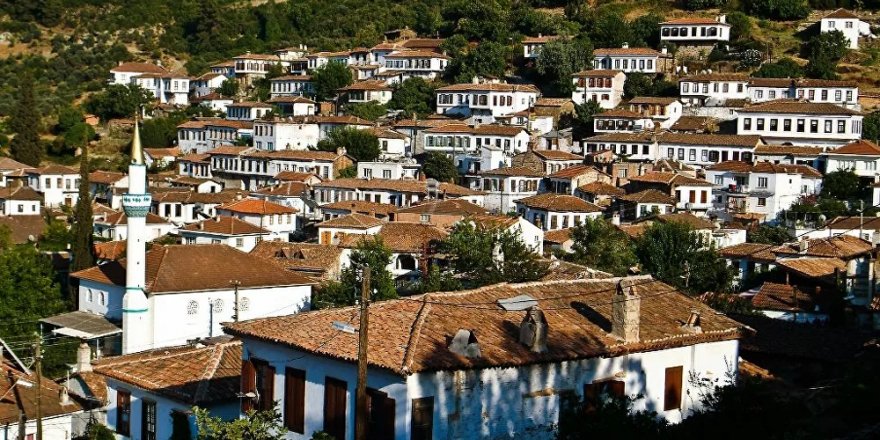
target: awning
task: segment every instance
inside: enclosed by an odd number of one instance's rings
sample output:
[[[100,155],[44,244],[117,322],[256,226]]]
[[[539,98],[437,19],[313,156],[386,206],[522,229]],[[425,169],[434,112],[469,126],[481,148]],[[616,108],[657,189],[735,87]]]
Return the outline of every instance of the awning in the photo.
[[[82,311],[74,311],[42,319],[40,321],[55,327],[52,331],[55,334],[82,339],[95,339],[120,334],[123,329],[103,316],[88,312]]]

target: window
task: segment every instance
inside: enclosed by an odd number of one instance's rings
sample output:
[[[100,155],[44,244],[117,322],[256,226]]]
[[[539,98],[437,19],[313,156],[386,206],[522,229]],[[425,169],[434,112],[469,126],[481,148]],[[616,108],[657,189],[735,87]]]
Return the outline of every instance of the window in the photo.
[[[757,202],[757,206],[762,207],[766,206],[766,198],[758,198]]]
[[[792,123],[791,119],[784,119],[783,122],[783,131],[789,132],[791,131]]]
[[[243,238],[239,237],[237,237],[236,240],[236,247],[243,247],[244,243]]]
[[[818,120],[813,119],[815,120],[810,120],[810,132],[813,133],[818,133],[819,131],[819,127]]]
[[[411,440],[432,440],[433,428],[434,397],[425,397],[412,400],[412,413]]]
[[[130,432],[131,412],[131,397],[130,392],[122,390],[117,390],[117,403],[116,426],[116,432],[121,435],[125,436],[129,436]]]
[[[344,439],[346,434],[347,382],[327,376],[325,380],[324,395],[324,431],[338,439]],[[413,435],[412,439],[416,439],[415,435]]]
[[[395,411],[395,400],[388,398],[388,394],[371,388],[367,388],[367,409],[368,413],[367,428],[367,438],[381,440],[394,440]]]
[[[190,244],[195,244],[196,239],[193,237],[186,237],[185,240],[185,244],[192,245]]]
[[[689,152],[689,160],[693,162],[696,161],[696,149],[690,149]]]
[[[845,131],[845,121],[841,120],[842,121],[838,121],[837,128],[837,133],[844,133]]]
[[[718,185],[722,185],[723,183],[723,177],[720,175],[716,176],[715,177],[715,184]]]
[[[832,133],[832,130],[833,124],[831,120],[828,120],[824,121],[824,132],[827,133]]]
[[[596,411],[599,405],[600,401],[603,397],[622,398],[626,397],[625,390],[625,382],[614,380],[604,380],[584,385],[584,408],[587,413],[591,413]]]
[[[142,417],[141,436],[142,440],[156,440],[156,402],[148,400],[142,400]]]
[[[839,101],[838,102],[842,100],[842,91],[840,90],[836,90],[835,93],[835,101]]]
[[[300,434],[304,433],[304,415],[305,393],[305,371],[292,368],[286,368],[285,373],[284,416],[284,424],[289,430]]]
[[[682,366],[677,366],[675,367],[669,367],[665,369],[664,402],[664,410],[666,411],[680,409],[681,405],[682,390],[683,368]]]
[[[757,118],[756,123],[756,127],[758,131],[764,130],[765,125],[764,122],[765,122],[763,118]]]
[[[770,131],[778,131],[778,120],[774,118],[769,120],[769,127]]]
[[[823,101],[827,101],[828,99],[828,91],[827,89],[821,91],[821,100]]]
[[[684,160],[685,158],[685,152],[684,148],[679,148],[677,158],[678,156],[678,160]]]
[[[797,132],[799,132],[801,133],[805,131],[805,120],[803,119],[798,119],[797,122]]]
[[[104,306],[105,305],[107,304],[106,295],[106,293],[104,292],[100,292],[99,296],[100,298],[100,305]]]
[[[768,184],[768,178],[764,177],[760,177],[758,178],[758,182],[757,184],[758,188],[767,188]]]
[[[744,130],[751,130],[751,118],[744,118],[743,121],[743,126]]]
[[[853,28],[853,22],[851,21],[846,21],[845,24],[845,28],[847,28],[848,29]]]

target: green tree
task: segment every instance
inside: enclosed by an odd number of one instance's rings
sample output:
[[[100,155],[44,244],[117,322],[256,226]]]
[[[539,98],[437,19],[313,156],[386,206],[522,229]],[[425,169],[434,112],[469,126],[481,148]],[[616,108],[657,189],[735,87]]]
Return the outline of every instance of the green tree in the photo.
[[[735,11],[727,14],[727,23],[730,24],[730,37],[732,41],[738,41],[747,39],[751,36],[752,22],[748,15],[738,11]]]
[[[621,13],[612,9],[607,8],[599,11],[592,20],[591,27],[588,33],[590,39],[596,47],[610,48],[621,47],[624,43],[628,43],[633,41],[632,29],[626,21]]]
[[[376,101],[371,101],[364,103],[357,103],[347,104],[345,107],[346,113],[370,121],[375,121],[386,115],[387,111],[386,106]]]
[[[475,2],[468,0],[454,0],[443,3],[442,16],[447,23],[447,27],[450,32],[462,35],[466,39],[475,41],[490,42],[506,41],[509,35],[510,11],[510,3],[505,0],[487,0]]]
[[[682,0],[682,5],[684,9],[691,10],[698,10],[718,8],[725,5],[726,0]]]
[[[664,21],[663,16],[652,13],[641,16],[630,22],[628,27],[631,29],[633,40],[630,44],[635,46],[656,47],[660,47],[660,23]]]
[[[822,79],[836,79],[837,75],[836,70],[838,62],[845,56],[848,51],[848,43],[845,37],[841,31],[836,30],[834,31],[821,33],[811,38],[805,47],[806,57],[809,62],[806,67],[805,72],[808,77]]]
[[[841,170],[828,173],[824,176],[821,192],[821,196],[825,198],[830,198],[840,200],[851,200],[858,197],[860,189],[860,182],[859,178],[852,169],[847,170]]]
[[[751,75],[756,77],[773,78],[799,78],[804,76],[803,68],[791,58],[785,57],[773,63],[765,63],[756,71]]]
[[[79,440],[115,440],[115,436],[112,430],[111,430],[106,426],[94,420],[93,420],[88,423],[84,434]]]
[[[76,125],[83,122],[84,118],[84,114],[80,108],[68,105],[59,110],[58,115],[58,120],[55,126],[54,132],[59,135],[66,132]]]
[[[627,75],[626,81],[624,85],[624,96],[629,99],[639,96],[654,96],[654,82],[652,78],[646,74],[638,72],[634,72]]]
[[[225,79],[218,88],[217,91],[220,95],[227,97],[234,97],[238,95],[240,88],[240,84],[237,80],[233,78]]]
[[[651,274],[656,278],[683,291],[700,294],[707,292],[730,292],[733,279],[732,271],[714,249],[708,247],[706,241],[702,236],[685,224],[677,222],[661,223],[657,222],[648,227],[636,241],[635,252],[640,261],[643,271]]]
[[[10,131],[16,133],[10,144],[10,152],[14,160],[35,167],[40,165],[44,151],[39,135],[42,124],[35,97],[33,79],[30,75],[26,75],[20,84],[18,90],[18,100],[7,125]]]
[[[68,226],[64,221],[53,219],[49,223],[44,234],[39,239],[38,243],[41,250],[46,251],[60,251],[67,250],[72,241],[72,235]]]
[[[205,409],[194,407],[193,411],[196,417],[197,440],[283,440],[287,432],[282,423],[280,414],[276,410],[268,411],[249,411],[245,417],[237,418],[230,421],[225,421],[218,417],[214,417]]]
[[[880,112],[876,110],[864,116],[863,123],[862,138],[875,142],[880,141]]]
[[[804,0],[744,0],[745,11],[749,14],[757,17],[778,20],[793,20],[805,18],[809,15],[810,9],[806,4]]]
[[[173,145],[177,139],[177,126],[185,120],[182,114],[175,114],[170,116],[148,119],[143,122],[141,130],[141,138],[143,146],[147,148],[165,148]]]
[[[547,85],[545,93],[554,96],[570,96],[574,88],[571,75],[584,69],[592,63],[592,55],[593,49],[589,40],[579,39],[571,41],[558,40],[547,43],[542,49],[535,63],[535,69],[540,78],[539,83]]]
[[[377,236],[362,236],[350,257],[350,265],[342,270],[339,282],[333,282],[325,283],[318,291],[312,301],[317,308],[337,307],[353,305],[359,299],[363,279],[361,268],[365,265],[370,266],[370,275],[371,299],[377,301],[398,298],[393,277],[387,269],[392,260],[392,253]]]
[[[571,237],[573,242],[572,253],[565,256],[567,260],[619,276],[626,275],[629,268],[635,266],[638,261],[634,253],[632,244],[628,235],[603,218],[588,219],[580,225],[575,227],[571,230]]]
[[[483,42],[474,49],[469,49],[465,40],[465,45],[459,49],[453,50],[451,60],[444,73],[445,77],[457,83],[463,83],[470,82],[474,76],[482,76],[503,77],[506,72],[509,47],[492,41]],[[462,43],[459,39],[446,42],[451,46]]]
[[[8,224],[0,224],[0,252],[8,249],[12,247],[14,243],[12,239],[12,231]]]
[[[601,394],[595,402],[579,402],[575,405],[571,405],[561,412],[556,440],[579,440],[587,438],[613,438],[638,439],[663,439],[667,424],[663,418],[651,411],[634,409],[634,400],[629,398],[615,398],[606,394]]]
[[[353,80],[352,74],[344,64],[333,62],[328,62],[327,64],[313,71],[311,77],[314,87],[317,101],[324,101],[336,98],[338,89],[352,84]]]
[[[340,170],[338,174],[338,178],[356,178],[357,176],[357,167],[355,166],[350,166]]]
[[[150,92],[135,84],[122,85],[118,84],[111,84],[103,91],[94,95],[86,102],[85,107],[89,112],[98,116],[104,121],[115,118],[131,118],[142,108],[153,102],[154,98]]]
[[[65,131],[62,139],[66,152],[74,152],[78,149],[84,148],[91,141],[95,138],[96,134],[93,128],[84,122],[78,122]]]
[[[496,227],[475,226],[472,222],[459,222],[453,228],[449,236],[437,245],[439,252],[447,255],[452,271],[465,287],[475,287],[502,282],[522,282],[540,280],[548,271],[548,263],[543,260],[517,235],[509,231]]]
[[[452,158],[440,152],[428,152],[425,156],[424,162],[422,166],[422,170],[426,177],[436,179],[442,182],[456,182],[459,176],[458,171]]]
[[[73,241],[72,246],[73,260],[70,268],[71,272],[82,270],[95,265],[92,199],[90,193],[88,148],[84,146],[80,160],[80,175],[78,199],[74,211],[74,222],[72,228]]]
[[[0,304],[0,322],[4,323],[0,328],[0,338],[11,339],[20,339],[32,336],[37,329],[35,322],[39,319],[65,311],[60,288],[55,279],[55,273],[50,259],[30,246],[16,246],[0,252],[0,296],[4,300]]]
[[[358,161],[372,161],[379,157],[381,150],[378,138],[373,134],[366,131],[349,127],[341,127],[333,130],[328,133],[328,137],[317,144],[319,150],[336,152],[338,148],[345,148],[347,153],[353,157]]]
[[[393,86],[394,87],[392,98],[387,105],[390,109],[402,110],[408,116],[425,116],[433,113],[435,106],[435,86],[419,77],[413,77]]]
[[[582,104],[575,104],[574,108],[575,112],[571,114],[564,115],[560,122],[560,128],[572,127],[575,138],[582,138],[592,135],[594,130],[594,116],[604,111],[596,101],[589,100]]]
[[[787,228],[783,226],[778,226],[762,225],[757,228],[747,232],[747,242],[756,243],[780,245],[794,240],[795,238]]]

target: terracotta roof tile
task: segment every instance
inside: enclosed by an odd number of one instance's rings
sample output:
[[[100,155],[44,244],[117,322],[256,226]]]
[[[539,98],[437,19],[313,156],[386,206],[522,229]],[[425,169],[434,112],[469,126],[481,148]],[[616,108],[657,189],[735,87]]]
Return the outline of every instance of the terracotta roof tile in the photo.
[[[273,259],[289,270],[310,274],[324,274],[330,267],[339,266],[342,249],[334,245],[327,245],[303,243],[291,243],[275,241],[260,241],[250,253],[268,259]]]
[[[675,131],[696,132],[701,130],[705,130],[718,120],[716,118],[703,116],[681,116],[677,122],[671,126],[671,130]]]
[[[377,238],[381,240],[384,245],[393,252],[404,253],[418,253],[423,251],[433,242],[444,239],[447,235],[444,230],[429,224],[405,222],[384,223],[376,234],[370,235],[346,235],[340,242],[340,247],[354,248],[363,241]]]
[[[656,220],[662,223],[679,223],[684,224],[695,230],[715,230],[715,224],[704,218],[698,217],[690,213],[684,212],[678,213],[662,214],[657,216]]]
[[[596,69],[594,70],[586,70],[582,71],[572,74],[572,77],[613,77],[624,72],[619,70]]]
[[[867,216],[862,219],[858,216],[838,216],[829,221],[825,226],[827,228],[834,229],[855,230],[861,228],[869,230],[873,230],[880,229],[880,217],[875,217]]]
[[[266,200],[250,199],[243,199],[224,204],[217,207],[217,210],[223,210],[237,213],[266,215],[281,214],[293,214],[298,212],[297,209]]]
[[[517,84],[495,83],[483,83],[479,84],[467,83],[461,83],[443,87],[437,89],[437,92],[471,91],[476,92],[488,92],[492,91],[501,92],[525,92],[538,94],[539,92],[537,88],[531,84]]]
[[[108,225],[127,225],[127,217],[124,212],[120,211],[107,215],[102,221],[94,221],[97,223]],[[150,212],[148,212],[146,218],[146,224],[168,224],[169,222],[164,218]]]
[[[565,194],[545,193],[519,199],[515,202],[533,209],[538,209],[556,212],[572,212],[593,213],[602,212],[602,208],[577,197]]]
[[[635,112],[624,109],[611,109],[595,115],[593,119],[604,119],[608,118],[623,119],[646,119],[647,117]]]
[[[611,274],[585,266],[576,264],[562,260],[554,260],[549,263],[547,274],[540,281],[559,281],[566,280],[570,281],[590,279],[609,279],[615,277]],[[548,231],[549,233],[558,231]],[[545,233],[545,242],[547,236]]]
[[[369,215],[374,217],[378,215],[387,217],[399,208],[395,205],[384,203],[356,200],[351,200],[347,201],[340,201],[321,205],[320,210],[339,210],[351,213],[356,213]]]
[[[825,150],[821,147],[799,146],[775,145],[757,145],[754,150],[756,155],[762,154],[771,155],[780,154],[798,156],[818,156]]]
[[[571,233],[573,228],[564,228],[566,229],[561,229],[549,231],[545,231],[543,241],[555,244],[562,244],[567,241],[571,240]]]
[[[275,180],[284,181],[289,181],[304,182],[309,179],[318,178],[318,180],[323,180],[313,173],[304,172],[288,171],[282,171],[275,175],[274,178]]]
[[[838,270],[844,272],[846,271],[846,263],[842,260],[838,258],[807,257],[805,258],[778,259],[776,262],[779,266],[789,269],[807,277],[816,278],[831,276]]]
[[[0,187],[0,200],[15,200],[38,201],[42,201],[43,197],[35,190],[28,186],[19,186],[17,187]]]
[[[662,25],[716,25],[731,26],[728,24],[719,22],[714,18],[685,17],[683,18],[679,18],[660,23]]]
[[[801,251],[803,243],[796,242],[784,244],[773,249],[774,253],[785,255],[803,255],[817,257],[833,257],[845,259],[849,259],[870,252],[873,248],[870,242],[857,237],[846,235],[841,235],[831,238],[818,238],[804,240],[807,246],[807,250]]]
[[[761,141],[760,136],[754,135],[731,135],[709,134],[681,133],[663,133],[657,137],[660,144],[702,145],[707,146],[733,146],[748,147],[755,148]]]
[[[522,39],[522,43],[527,44],[545,43],[556,40],[562,38],[561,36],[557,35],[540,35],[536,37],[531,36],[527,36]]]
[[[723,248],[719,250],[719,254],[723,257],[733,259],[747,258],[754,261],[771,262],[776,261],[776,255],[771,251],[775,246],[770,244],[750,243],[742,243]]]
[[[300,197],[309,191],[309,187],[305,183],[297,181],[283,181],[275,185],[264,187],[254,192],[256,194],[264,196]]]
[[[12,233],[12,241],[16,244],[22,244],[31,241],[31,237],[35,241],[43,235],[48,225],[42,215],[15,215],[13,216],[0,216],[0,226],[4,225],[8,226]]]
[[[802,311],[806,312],[813,311],[814,307],[814,299],[808,294],[800,289],[796,286],[765,282],[752,299],[752,306],[757,309],[784,311]]]
[[[137,62],[126,62],[114,67],[109,70],[112,72],[123,72],[144,73],[161,74],[159,75],[169,74],[170,72],[163,67],[153,63]]]
[[[146,253],[146,283],[145,290],[150,294],[168,294],[229,288],[229,279],[235,279],[241,282],[241,288],[279,286],[310,285],[311,281],[300,275],[289,272],[271,269],[275,263],[222,244],[200,245],[155,246]],[[96,282],[121,286],[125,285],[125,268],[126,260],[122,259],[70,274],[74,278],[91,280]]]
[[[596,181],[586,184],[579,187],[578,190],[589,194],[598,195],[621,196],[625,194],[625,191],[621,188],[605,183]]]
[[[240,391],[241,373],[242,345],[240,341],[230,341],[206,345],[172,347],[101,359],[94,363],[95,372],[105,376],[169,398],[178,402],[194,405],[227,402],[238,402],[237,395]]]
[[[497,176],[510,176],[533,177],[543,177],[543,174],[527,167],[518,167],[512,166],[510,167],[503,167],[490,170],[486,170],[479,173],[482,175]]]
[[[236,217],[226,216],[218,216],[212,219],[204,220],[200,222],[187,225],[179,229],[183,231],[202,232],[210,234],[218,234],[231,236],[240,235],[269,234],[269,231]]]
[[[465,216],[475,214],[483,214],[487,213],[486,209],[465,200],[457,199],[449,199],[451,200],[429,201],[408,207],[398,209],[396,213],[434,214],[443,215],[458,215]]]
[[[171,156],[176,157],[180,156],[181,152],[178,147],[170,147],[168,148],[143,148],[144,152],[154,158],[160,158],[166,156]]]
[[[880,146],[868,140],[862,139],[829,151],[825,154],[844,154],[861,155],[880,156]]]
[[[368,229],[383,225],[385,222],[373,216],[356,213],[350,214],[338,217],[322,222],[317,225],[318,228],[335,228],[358,229]]]
[[[626,142],[650,144],[654,142],[652,139],[655,135],[644,133],[606,133],[586,138],[585,141],[590,143],[599,142]]]
[[[369,91],[389,91],[394,90],[383,81],[365,80],[367,81],[359,81],[344,87],[337,90],[342,91],[349,91],[353,90],[362,91],[366,90]]]
[[[125,256],[127,244],[125,240],[116,240],[118,241],[100,242],[95,242],[94,247],[95,257],[101,260],[117,260]]]
[[[73,168],[61,165],[53,164],[39,168],[31,169],[27,172],[30,174],[45,175],[73,175],[78,174],[77,170]]]
[[[705,74],[700,74],[688,76],[679,79],[679,82],[716,82],[720,81],[729,82],[747,82],[751,79],[747,75],[734,73],[709,73]]]
[[[520,284],[501,284],[468,291],[436,293],[374,303],[370,308],[370,333],[383,335],[373,340],[367,359],[368,364],[405,376],[419,372],[531,365],[597,357],[609,358],[626,354],[714,341],[738,339],[748,332],[744,327],[728,317],[715,313],[702,303],[677,292],[669,286],[646,277],[635,277],[622,280],[614,279],[540,282]],[[288,346],[311,353],[352,363],[357,359],[357,334],[340,333],[331,326],[333,320],[358,324],[352,319],[356,308],[346,307],[302,313],[281,317],[226,324],[227,333]],[[509,329],[518,328],[526,312],[505,312],[493,306],[498,300],[529,294],[544,311],[548,325],[547,352],[532,353]],[[611,318],[611,299],[618,281],[623,281],[641,296],[640,343],[623,343],[610,335],[607,323]],[[459,329],[471,329],[480,345],[481,356],[469,358],[455,354],[446,347]],[[701,334],[682,329],[682,324],[693,310],[701,311]],[[592,314],[586,314],[571,305],[575,303],[590,309]],[[487,304],[484,309],[456,306],[475,304]],[[597,320],[584,316],[597,315]]]
[[[32,420],[36,418],[38,412],[46,418],[79,412],[84,408],[73,399],[66,405],[62,405],[59,397],[63,388],[48,377],[42,376],[42,384],[39,389],[33,385],[36,381],[36,373],[30,370],[24,370],[5,356],[0,356],[0,389],[4,392],[3,400],[0,400],[0,424],[6,426],[17,423],[22,413],[27,419]],[[14,385],[19,380],[32,384],[30,387]],[[40,411],[37,411],[37,394],[38,390],[40,398]],[[48,421],[44,421],[44,426],[52,426]],[[0,347],[7,345],[0,340]],[[17,392],[10,392],[13,388]],[[59,420],[52,423],[61,423]]]
[[[519,217],[503,215],[487,214],[476,214],[474,215],[469,215],[466,219],[474,223],[478,227],[489,229],[500,228],[505,229],[511,227],[519,221]]]
[[[840,8],[825,16],[821,19],[839,18],[844,19],[859,19],[859,16],[843,8]]]
[[[647,47],[628,47],[626,48],[598,48],[593,51],[594,56],[599,57],[608,55],[613,56],[625,55],[658,56],[664,55],[661,52]]]
[[[651,203],[671,205],[675,205],[676,201],[669,195],[661,192],[655,189],[650,189],[639,192],[625,195],[619,198],[623,200],[635,203]]]
[[[10,158],[6,157],[0,157],[0,170],[18,170],[32,168],[25,164],[16,161]]]
[[[857,88],[859,84],[855,81],[814,79],[806,78],[750,78],[749,85],[755,87],[768,87],[787,88],[792,86],[804,88],[805,87],[836,87]]]
[[[591,165],[574,165],[562,169],[551,174],[546,177],[553,179],[571,179],[585,174],[594,173],[598,175],[603,175],[607,176],[607,174]]]
[[[679,98],[673,97],[665,97],[643,96],[639,96],[633,98],[628,101],[628,104],[651,104],[668,105],[677,102]]]
[[[319,182],[315,187],[342,188],[368,190],[378,190],[395,191],[422,194],[427,194],[427,186],[426,182],[413,180],[373,179],[341,178],[330,181]],[[482,194],[481,192],[472,190],[461,186],[444,182],[440,182],[440,191],[447,196],[455,197]]]
[[[531,150],[531,152],[545,160],[561,161],[572,160],[583,160],[583,156],[568,152],[559,150],[551,150],[537,149],[535,150]]]

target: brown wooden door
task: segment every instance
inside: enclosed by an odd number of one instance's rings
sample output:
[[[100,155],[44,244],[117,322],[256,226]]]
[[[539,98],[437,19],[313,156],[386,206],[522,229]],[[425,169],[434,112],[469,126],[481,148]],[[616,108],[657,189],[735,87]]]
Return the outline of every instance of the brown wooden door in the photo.
[[[324,400],[324,431],[339,440],[344,440],[346,433],[347,386],[347,382],[330,377],[326,377],[325,381]]]
[[[434,401],[434,397],[427,397],[412,400],[412,417],[411,440],[432,440],[433,430],[433,423]]]
[[[666,368],[665,373],[664,400],[664,410],[668,411],[669,410],[680,409],[681,405],[683,373],[683,367],[681,366]]]
[[[367,438],[379,440],[393,440],[395,427],[395,400],[388,398],[386,393],[376,390],[368,388],[367,393],[368,408],[369,414]]]
[[[305,392],[305,371],[288,367],[285,371],[284,417],[285,425],[290,431],[301,434],[304,433],[304,414]]]

